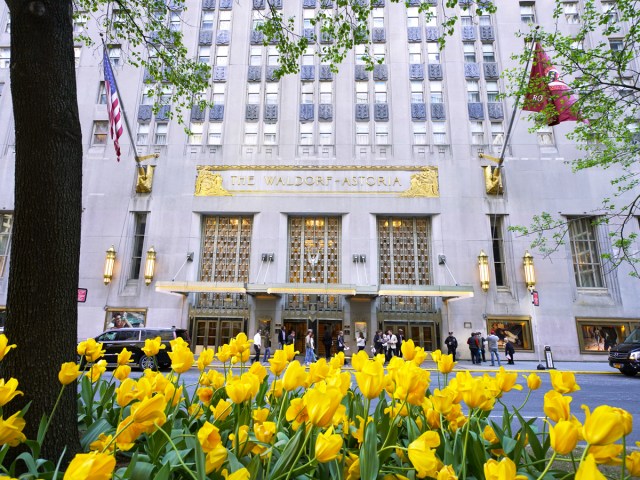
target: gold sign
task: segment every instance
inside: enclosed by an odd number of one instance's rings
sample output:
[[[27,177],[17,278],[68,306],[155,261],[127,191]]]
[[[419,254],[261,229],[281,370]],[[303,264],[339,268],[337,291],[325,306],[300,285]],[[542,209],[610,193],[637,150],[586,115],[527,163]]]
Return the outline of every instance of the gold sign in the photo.
[[[403,167],[373,166],[364,168],[360,166],[319,167],[305,166],[276,167],[268,166],[198,166],[195,192],[195,196],[228,196],[240,194],[298,193],[313,194],[386,194],[414,198],[420,197],[433,198],[439,197],[438,171],[437,167]]]

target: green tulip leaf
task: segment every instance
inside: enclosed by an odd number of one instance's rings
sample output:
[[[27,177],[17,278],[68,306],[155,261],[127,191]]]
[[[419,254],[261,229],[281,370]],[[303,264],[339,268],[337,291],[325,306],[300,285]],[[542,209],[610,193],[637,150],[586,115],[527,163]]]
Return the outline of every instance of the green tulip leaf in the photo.
[[[364,436],[364,442],[360,454],[360,474],[362,480],[375,480],[377,477],[379,469],[379,461],[377,449],[377,438],[376,423],[372,421],[366,425]]]
[[[293,467],[294,462],[300,449],[302,448],[304,441],[304,428],[300,428],[287,444],[271,472],[267,472],[268,478],[276,478],[286,471]]]

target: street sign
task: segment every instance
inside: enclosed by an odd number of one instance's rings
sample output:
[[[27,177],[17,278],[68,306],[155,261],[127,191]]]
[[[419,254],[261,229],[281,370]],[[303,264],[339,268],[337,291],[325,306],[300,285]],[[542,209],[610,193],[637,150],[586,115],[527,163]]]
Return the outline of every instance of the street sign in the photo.
[[[88,290],[85,288],[78,288],[77,297],[77,302],[82,303],[86,302],[87,294]]]
[[[534,289],[531,293],[532,299],[532,304],[535,306],[539,306],[539,295],[537,291],[535,290]]]

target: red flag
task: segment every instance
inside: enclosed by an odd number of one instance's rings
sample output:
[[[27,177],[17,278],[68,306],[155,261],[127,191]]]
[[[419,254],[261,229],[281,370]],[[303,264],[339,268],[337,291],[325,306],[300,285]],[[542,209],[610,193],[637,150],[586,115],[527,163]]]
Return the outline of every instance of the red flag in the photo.
[[[544,110],[549,103],[553,103],[553,113],[546,109],[547,117],[547,125],[552,126],[564,121],[576,121],[580,119],[571,111],[571,106],[576,102],[576,98],[572,95],[570,87],[561,79],[559,71],[552,63],[540,44],[536,42],[535,49],[535,55],[532,66],[527,94],[524,101],[523,110],[539,112]]]

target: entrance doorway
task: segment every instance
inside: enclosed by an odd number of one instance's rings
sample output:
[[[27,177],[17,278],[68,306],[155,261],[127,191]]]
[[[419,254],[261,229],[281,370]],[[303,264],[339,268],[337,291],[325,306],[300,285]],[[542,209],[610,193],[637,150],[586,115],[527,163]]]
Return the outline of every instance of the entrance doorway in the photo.
[[[436,324],[429,322],[430,323],[419,322],[421,323],[411,322],[413,323],[403,322],[388,321],[383,323],[383,330],[385,333],[387,329],[391,329],[396,335],[399,329],[403,329],[405,333],[405,340],[412,339],[415,345],[421,347],[426,351],[433,351],[438,348],[438,342],[436,336]]]
[[[337,354],[337,339],[339,331],[342,330],[342,321],[318,319],[318,323],[316,345],[316,353],[318,358],[326,356],[326,350],[324,342],[324,337],[326,332],[330,332],[332,340],[332,345],[330,348],[330,352],[331,356]]]
[[[283,324],[286,329],[287,335],[289,335],[291,331],[295,331],[295,340],[294,347],[303,358],[305,353],[304,346],[304,340],[307,333],[307,320],[290,320],[284,319]]]
[[[244,319],[238,318],[195,318],[192,324],[193,328],[191,337],[194,343],[193,348],[196,355],[200,354],[204,348],[217,348],[222,345],[227,343],[239,333],[243,330]]]

